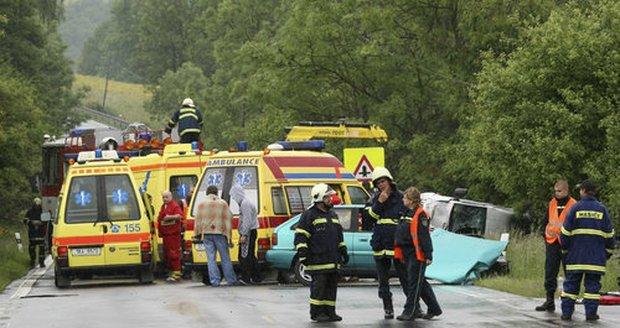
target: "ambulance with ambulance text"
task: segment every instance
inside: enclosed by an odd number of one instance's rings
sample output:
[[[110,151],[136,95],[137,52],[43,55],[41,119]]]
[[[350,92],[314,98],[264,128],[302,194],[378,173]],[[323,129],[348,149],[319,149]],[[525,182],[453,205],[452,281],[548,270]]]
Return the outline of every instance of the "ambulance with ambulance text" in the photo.
[[[318,183],[325,183],[335,190],[344,204],[365,204],[370,196],[350,172],[346,171],[341,161],[329,153],[322,152],[324,141],[320,140],[303,142],[281,142],[271,145],[263,151],[245,151],[246,146],[241,143],[237,150],[214,153],[208,157],[205,170],[201,177],[190,204],[183,246],[183,260],[185,268],[206,273],[206,255],[203,244],[193,239],[194,220],[198,210],[198,205],[206,199],[206,188],[211,185],[217,186],[220,197],[229,203],[234,216],[233,225],[233,241],[235,246],[231,251],[231,259],[236,263],[238,255],[238,204],[231,200],[229,192],[234,183],[245,189],[246,198],[253,202],[258,210],[259,226],[257,240],[257,254],[259,262],[264,261],[265,252],[271,247],[271,237],[273,229],[293,216],[303,211],[311,205],[311,188]]]

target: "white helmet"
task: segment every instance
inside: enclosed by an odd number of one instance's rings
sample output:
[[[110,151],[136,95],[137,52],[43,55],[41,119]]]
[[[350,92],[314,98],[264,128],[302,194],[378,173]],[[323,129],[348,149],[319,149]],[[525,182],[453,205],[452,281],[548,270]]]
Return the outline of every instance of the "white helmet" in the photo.
[[[373,171],[372,173],[372,177],[373,185],[378,179],[383,178],[387,178],[392,181],[394,180],[392,176],[388,170],[384,167],[376,167]]]
[[[41,199],[39,197],[35,197],[33,200],[34,204],[37,205],[41,205]]]
[[[324,183],[319,183],[314,186],[311,191],[311,195],[313,203],[322,202],[324,197],[327,196],[332,195],[337,193],[326,184]]]
[[[194,103],[192,99],[190,98],[185,98],[182,103],[182,106],[193,107],[194,107]]]

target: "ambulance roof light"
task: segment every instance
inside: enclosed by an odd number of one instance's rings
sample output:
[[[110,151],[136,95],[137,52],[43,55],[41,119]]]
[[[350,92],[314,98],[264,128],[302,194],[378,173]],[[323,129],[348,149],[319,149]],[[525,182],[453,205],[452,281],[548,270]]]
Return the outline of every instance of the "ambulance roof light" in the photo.
[[[237,147],[238,151],[248,151],[248,142],[246,141],[240,141],[237,143]]]
[[[196,141],[192,141],[191,143],[191,147],[192,151],[196,152],[197,150],[198,152],[198,142]]]
[[[321,151],[325,148],[325,144],[324,140],[312,140],[308,141],[279,141],[275,143],[281,146],[283,150],[306,150]],[[267,147],[272,150],[276,150],[269,147],[273,146],[271,145]]]
[[[120,160],[117,151],[113,150],[104,150],[98,149],[94,151],[83,151],[78,154],[77,162],[82,163],[87,161],[102,160]]]

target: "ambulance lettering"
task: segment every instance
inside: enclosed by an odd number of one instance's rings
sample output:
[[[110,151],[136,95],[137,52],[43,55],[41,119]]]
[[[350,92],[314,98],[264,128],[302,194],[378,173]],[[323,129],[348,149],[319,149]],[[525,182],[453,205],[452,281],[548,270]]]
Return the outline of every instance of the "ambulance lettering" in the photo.
[[[235,166],[254,165],[258,165],[260,160],[261,159],[255,158],[245,158],[243,159],[222,159],[208,160],[207,162],[207,166]]]

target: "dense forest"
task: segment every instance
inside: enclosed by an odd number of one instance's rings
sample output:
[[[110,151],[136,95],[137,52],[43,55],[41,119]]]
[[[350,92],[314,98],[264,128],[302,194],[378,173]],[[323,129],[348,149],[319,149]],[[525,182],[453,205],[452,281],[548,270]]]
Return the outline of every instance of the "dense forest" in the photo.
[[[541,222],[555,179],[566,178],[573,185],[587,176],[599,182],[601,199],[610,207],[617,227],[620,222],[620,171],[616,168],[620,154],[620,2],[611,0],[340,0],[155,0],[147,1],[113,0],[111,14],[84,44],[78,67],[78,72],[149,85],[154,96],[145,110],[163,124],[184,97],[192,97],[207,118],[204,136],[206,147],[226,148],[245,138],[256,149],[284,136],[283,128],[303,120],[332,121],[342,118],[379,124],[388,132],[387,165],[402,188],[411,185],[448,194],[456,187],[468,187],[470,198],[514,207],[518,212],[528,214],[520,223],[525,227]],[[70,83],[70,76],[46,85],[52,77],[48,74],[37,78],[12,66],[32,54],[20,48],[8,48],[7,41],[29,36],[8,27],[18,21],[36,25],[45,37],[37,51],[63,48],[53,32],[57,17],[47,17],[36,7],[55,1],[0,1],[30,12],[28,17],[0,14],[2,58],[12,53],[13,62],[2,60],[2,84],[15,84],[0,87],[20,96],[17,86],[32,94],[35,104],[15,102],[1,110],[32,107],[54,118],[40,123],[56,124],[72,98],[65,89]],[[65,75],[66,59],[49,55],[32,59],[54,61],[44,69],[57,69]],[[368,144],[357,141],[342,143],[330,142],[329,150],[337,154],[345,146]],[[39,104],[42,95],[59,92],[64,98],[52,97],[55,102]],[[13,169],[16,162],[6,163],[3,155],[0,170]],[[11,143],[0,137],[0,148]],[[29,109],[13,115],[33,115]],[[14,131],[19,131],[19,123],[12,122]],[[11,155],[15,162],[25,158]]]
[[[33,177],[41,170],[41,146],[44,133],[59,133],[78,120],[70,111],[78,101],[78,97],[71,93],[73,74],[68,61],[63,54],[66,47],[62,42],[57,31],[58,23],[62,16],[62,1],[46,0],[0,0],[0,200],[0,220],[16,219],[19,212],[30,205],[36,190]]]

